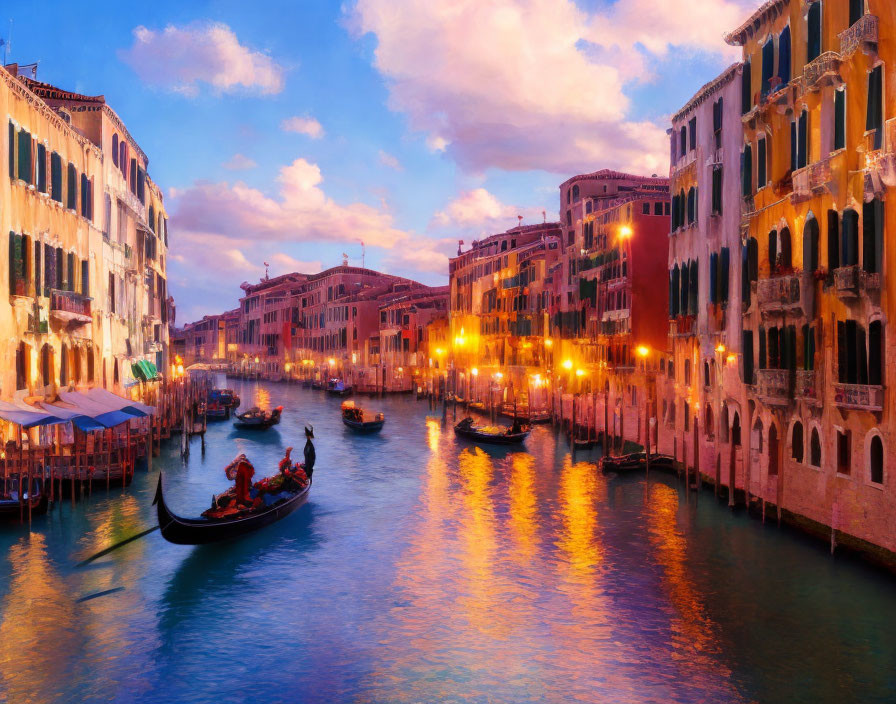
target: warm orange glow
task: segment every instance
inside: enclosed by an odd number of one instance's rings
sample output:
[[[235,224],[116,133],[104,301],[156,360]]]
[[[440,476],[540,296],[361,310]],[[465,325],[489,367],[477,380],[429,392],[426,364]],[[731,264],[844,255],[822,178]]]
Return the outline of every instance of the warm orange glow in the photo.
[[[544,341],[544,345],[549,348],[552,347],[553,343],[552,339],[547,337]]]
[[[435,352],[437,356],[441,356],[444,355],[444,350],[441,348],[436,348]]]
[[[284,370],[287,374],[288,373],[291,371],[292,366],[290,363],[286,363],[284,366]]]
[[[582,369],[577,369],[575,373],[576,373],[576,376],[580,377],[585,375],[585,371]]]
[[[336,360],[332,357],[326,361],[330,364],[331,367],[336,365]]]
[[[722,354],[726,351],[726,349],[724,345],[720,343],[715,349],[716,352]]]
[[[258,356],[257,355],[254,359],[254,361],[257,365],[258,364],[260,360]]]
[[[478,376],[479,371],[478,368],[474,367],[471,370],[471,375],[474,377]]]
[[[620,238],[625,239],[630,237],[633,235],[633,231],[631,227],[625,225],[620,227],[618,233]]]
[[[729,354],[726,359],[726,361],[730,364],[734,363],[736,360],[736,355],[732,354]]]
[[[503,375],[501,372],[497,372],[493,375],[495,379],[500,381],[503,377]]]
[[[573,364],[572,360],[568,359],[563,361],[562,365],[565,369],[570,370],[572,369],[573,365]]]
[[[648,356],[649,352],[649,348],[643,345],[637,347],[637,353],[640,357],[645,358]]]

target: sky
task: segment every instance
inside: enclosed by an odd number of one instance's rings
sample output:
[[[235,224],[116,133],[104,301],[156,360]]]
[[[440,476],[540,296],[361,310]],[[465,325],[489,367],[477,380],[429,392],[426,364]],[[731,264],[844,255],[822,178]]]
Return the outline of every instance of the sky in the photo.
[[[83,3],[17,1],[0,11],[0,35],[10,40],[8,61],[39,62],[38,79],[68,90],[105,97],[149,157],[149,173],[163,191],[169,216],[169,289],[176,299],[178,325],[236,306],[242,282],[260,280],[268,263],[271,277],[293,271],[314,273],[347,260],[435,285],[447,284],[447,258],[464,242],[523,224],[559,219],[559,184],[573,175],[610,167],[647,175],[668,173],[667,129],[670,116],[739,55],[722,37],[749,17],[759,0],[392,0],[211,2]]]

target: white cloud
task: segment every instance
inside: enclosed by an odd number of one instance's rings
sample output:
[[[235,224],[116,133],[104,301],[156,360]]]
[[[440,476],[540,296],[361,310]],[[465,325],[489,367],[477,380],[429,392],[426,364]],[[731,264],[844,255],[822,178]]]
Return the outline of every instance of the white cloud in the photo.
[[[320,260],[310,261],[299,260],[283,252],[279,252],[270,257],[270,262],[277,267],[278,271],[277,275],[285,273],[297,272],[304,273],[316,273],[322,270],[322,264]]]
[[[383,150],[379,150],[378,156],[380,163],[388,167],[397,171],[402,171],[403,167],[397,158],[393,155]]]
[[[225,169],[232,170],[247,170],[257,167],[257,163],[253,160],[240,153],[236,153],[227,161],[222,164]]]
[[[524,221],[530,224],[543,221],[542,210],[529,207],[520,207],[502,203],[497,197],[484,188],[477,188],[462,193],[434,215],[431,222],[432,226],[441,229],[450,228],[459,233],[492,234],[505,231],[519,224],[518,216],[523,216]]]
[[[414,276],[418,273],[441,275],[447,279],[449,258],[457,247],[457,240],[453,238],[442,238],[436,239],[421,237],[414,240],[413,246],[397,248],[389,252],[383,263],[385,270],[394,273],[399,273],[403,275]]]
[[[739,17],[748,0],[704,0],[688,4],[639,0],[614,3],[605,13],[588,13],[570,0],[438,0],[407,4],[397,10],[392,0],[358,0],[348,19],[355,36],[373,33],[377,40],[374,65],[387,80],[390,107],[407,115],[412,129],[425,133],[430,150],[445,151],[467,170],[480,171],[493,167],[515,170],[543,169],[566,174],[605,166],[649,173],[662,173],[668,165],[665,125],[635,118],[626,85],[645,74],[645,56],[665,57],[672,45],[703,51],[727,52],[721,36]]]
[[[241,44],[233,31],[226,24],[197,22],[180,27],[169,25],[159,31],[140,26],[134,29],[134,44],[127,50],[120,53],[121,58],[130,65],[144,82],[191,96],[198,94],[200,84],[207,84],[220,94],[243,90],[275,95],[283,90],[284,69],[266,54],[253,50]]]
[[[324,134],[324,130],[321,124],[314,118],[307,116],[301,117],[297,116],[293,116],[282,121],[280,126],[283,131],[292,132],[302,134],[314,139],[320,139]]]

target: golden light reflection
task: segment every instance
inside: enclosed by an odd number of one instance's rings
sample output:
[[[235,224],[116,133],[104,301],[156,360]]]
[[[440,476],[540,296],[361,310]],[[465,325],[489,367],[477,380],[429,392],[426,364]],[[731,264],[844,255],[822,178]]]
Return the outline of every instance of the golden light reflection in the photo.
[[[531,455],[524,453],[516,453],[511,456],[511,463],[509,481],[509,510],[511,534],[517,547],[518,560],[522,566],[531,566],[531,562],[537,551],[538,543],[538,510],[535,482],[535,460]]]
[[[46,538],[38,533],[32,533],[11,546],[8,555],[11,571],[9,586],[2,607],[3,618],[0,624],[0,689],[10,702],[52,701],[59,695],[55,688],[66,686],[49,674],[59,671],[59,660],[84,650],[86,637],[77,622],[77,612],[68,587],[54,569],[47,553]]]
[[[598,502],[605,500],[605,486],[602,481],[599,485],[593,463],[573,463],[567,454],[564,463],[559,494],[562,518],[562,526],[558,545],[567,557],[569,570],[577,578],[589,578],[602,560],[602,552],[597,538],[598,522]]]
[[[253,395],[253,405],[261,409],[266,411],[270,410],[270,394],[266,387],[259,385],[255,387]]]
[[[706,614],[700,593],[690,577],[687,566],[687,540],[678,528],[677,519],[679,500],[678,492],[670,486],[660,483],[651,483],[648,489],[646,507],[649,539],[657,562],[663,569],[663,583],[677,615],[672,619],[671,628],[673,633],[672,644],[674,657],[686,660],[693,665],[709,669],[726,670],[716,655],[719,649],[713,623]]]

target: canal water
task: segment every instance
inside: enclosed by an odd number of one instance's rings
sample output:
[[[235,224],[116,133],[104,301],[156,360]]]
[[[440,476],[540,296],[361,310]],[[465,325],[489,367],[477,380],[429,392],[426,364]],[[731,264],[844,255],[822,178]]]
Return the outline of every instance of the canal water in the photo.
[[[381,436],[352,435],[340,423],[339,400],[293,386],[234,382],[245,403],[285,407],[283,423],[265,434],[239,434],[228,421],[209,426],[204,457],[197,438],[185,464],[173,441],[154,462],[154,473],[139,472],[130,488],[99,492],[73,507],[68,503],[32,524],[32,528],[0,527],[0,701],[15,702],[733,702],[896,702],[896,579],[845,557],[829,558],[826,546],[726,509],[708,493],[687,496],[674,475],[602,476],[590,456],[571,457],[550,426],[535,428],[523,451],[483,449],[457,439],[425,403],[402,397],[362,402],[385,410],[388,420]],[[201,547],[171,546],[155,532],[81,569],[75,565],[86,556],[156,523],[151,503],[159,466],[165,469],[167,498],[178,513],[196,516],[227,483],[221,468],[240,451],[250,456],[261,474],[273,473],[288,443],[301,455],[304,422],[314,423],[318,461],[310,501],[292,516],[236,543]]]

